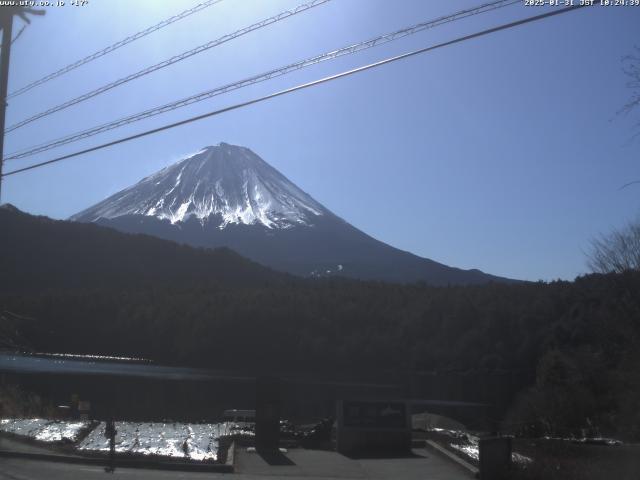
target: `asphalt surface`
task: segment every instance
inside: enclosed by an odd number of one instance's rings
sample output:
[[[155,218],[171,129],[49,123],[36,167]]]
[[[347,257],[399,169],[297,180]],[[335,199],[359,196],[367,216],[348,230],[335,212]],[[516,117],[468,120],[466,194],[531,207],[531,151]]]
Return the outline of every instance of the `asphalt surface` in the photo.
[[[0,435],[0,450],[4,450],[23,453],[40,454],[55,454],[56,450],[43,446],[39,446],[33,443],[18,440],[11,438],[6,435]]]
[[[285,478],[289,480],[306,479],[323,479],[426,480],[466,480],[472,477],[459,467],[429,451],[421,449],[414,450],[414,455],[404,458],[386,458],[352,459],[333,452],[297,449],[292,449],[284,455],[271,458],[266,458],[256,453],[251,453],[239,448],[236,452],[236,474],[168,471],[137,468],[117,468],[114,474],[106,473],[102,467],[10,458],[0,458],[0,480],[21,480],[44,479],[48,480],[113,478],[132,479],[177,479],[222,478],[244,480],[251,480],[269,478]]]
[[[118,469],[112,474],[106,473],[102,467],[63,463],[32,460],[0,458],[0,480],[28,480],[37,479],[56,480],[107,479],[111,478],[118,479],[188,479],[223,478],[225,474],[217,473],[183,472],[126,468]]]

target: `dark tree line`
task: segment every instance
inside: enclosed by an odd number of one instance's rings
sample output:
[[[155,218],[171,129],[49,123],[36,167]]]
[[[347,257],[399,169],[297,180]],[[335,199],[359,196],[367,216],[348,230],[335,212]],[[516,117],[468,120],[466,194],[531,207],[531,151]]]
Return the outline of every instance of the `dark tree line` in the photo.
[[[1,241],[0,256],[0,309],[26,319],[10,327],[36,351],[145,357],[161,363],[216,368],[297,372],[309,376],[346,374],[401,375],[407,372],[456,372],[468,375],[509,372],[529,388],[522,390],[505,422],[510,428],[527,433],[578,433],[588,428],[640,438],[640,271],[583,276],[572,282],[493,284],[481,286],[431,287],[424,285],[400,285],[339,279],[305,280],[273,272],[227,251],[209,251],[194,249],[143,236],[130,236],[103,228],[37,218],[4,209],[0,211]]]
[[[537,283],[517,285],[494,284],[480,287],[448,287],[406,286],[338,280],[304,281],[284,286],[225,290],[205,287],[171,287],[118,290],[72,291],[6,296],[0,300],[3,307],[38,319],[24,324],[25,336],[37,350],[145,357],[162,363],[248,370],[296,371],[309,375],[338,372],[429,371],[478,373],[511,371],[531,378],[534,385],[520,397],[508,422],[521,431],[518,421],[526,424],[531,433],[579,432],[590,425],[638,436],[640,386],[638,344],[640,329],[640,273],[583,276],[574,282]]]

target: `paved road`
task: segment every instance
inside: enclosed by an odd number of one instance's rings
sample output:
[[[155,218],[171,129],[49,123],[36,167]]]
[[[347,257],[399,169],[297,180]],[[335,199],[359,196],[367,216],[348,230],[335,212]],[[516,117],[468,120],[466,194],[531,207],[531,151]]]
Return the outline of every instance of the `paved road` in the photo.
[[[118,469],[112,474],[107,474],[102,467],[43,461],[16,459],[0,458],[0,480],[65,480],[120,479],[135,480],[133,479],[147,480],[184,479],[191,480],[219,478],[223,478],[226,474],[200,473],[194,473],[140,469]],[[230,480],[228,474],[226,480]]]
[[[284,458],[279,459],[266,459],[255,453],[249,453],[245,450],[236,450],[236,473],[249,474],[251,479],[269,475],[289,479],[361,479],[384,480],[467,480],[472,477],[460,467],[432,452],[424,449],[415,449],[412,456],[404,458],[380,458],[352,459],[331,451],[291,449]]]
[[[236,474],[214,473],[194,473],[127,468],[119,469],[112,475],[106,473],[99,467],[71,464],[18,459],[0,458],[0,480],[31,480],[35,479],[58,480],[86,480],[110,478],[132,480],[175,479],[198,480],[196,479],[255,480],[269,478],[285,478],[289,480],[355,479],[394,480],[467,480],[471,477],[459,468],[435,454],[425,450],[414,450],[414,457],[391,459],[350,459],[333,452],[327,452],[297,449],[288,452],[284,461],[265,459],[254,453],[248,453],[244,450],[237,451]]]

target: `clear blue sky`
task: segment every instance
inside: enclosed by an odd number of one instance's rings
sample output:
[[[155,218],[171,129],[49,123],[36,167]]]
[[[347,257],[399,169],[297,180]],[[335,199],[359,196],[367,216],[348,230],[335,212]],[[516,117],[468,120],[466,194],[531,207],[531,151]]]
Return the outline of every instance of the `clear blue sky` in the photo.
[[[494,274],[532,280],[571,279],[586,271],[584,254],[593,236],[622,225],[639,213],[640,187],[619,189],[626,182],[640,178],[640,140],[633,141],[635,118],[615,115],[630,96],[620,59],[640,43],[640,7],[593,7],[442,49],[382,68],[41,169],[4,179],[3,200],[31,213],[63,219],[202,147],[223,141],[249,147],[335,213],[371,235],[394,246],[460,268],[478,268]],[[376,35],[475,5],[483,1],[389,0],[337,0],[214,49],[7,135],[6,153]],[[10,91],[193,5],[198,0],[90,0],[87,6],[73,7],[48,8],[13,45]],[[226,0],[9,102],[7,125],[142,68],[303,2]],[[257,96],[514,19],[543,12],[537,8],[518,5],[443,26],[388,45],[314,67],[22,161],[7,162],[7,170]]]

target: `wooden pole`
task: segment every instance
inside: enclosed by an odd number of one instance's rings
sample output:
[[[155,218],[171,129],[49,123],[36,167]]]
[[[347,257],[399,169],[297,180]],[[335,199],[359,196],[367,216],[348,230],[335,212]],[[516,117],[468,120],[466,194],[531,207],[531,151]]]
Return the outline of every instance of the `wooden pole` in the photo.
[[[1,203],[1,194],[4,151],[4,141],[5,119],[6,109],[7,103],[6,99],[8,92],[8,82],[10,58],[10,53],[12,38],[12,34],[13,14],[2,15],[2,45],[0,53],[0,205]]]

